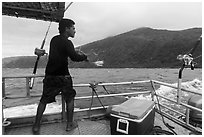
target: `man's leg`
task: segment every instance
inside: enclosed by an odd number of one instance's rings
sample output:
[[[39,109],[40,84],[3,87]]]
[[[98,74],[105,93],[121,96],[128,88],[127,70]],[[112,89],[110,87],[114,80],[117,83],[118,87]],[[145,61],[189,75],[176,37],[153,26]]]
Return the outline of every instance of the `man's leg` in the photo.
[[[33,124],[33,129],[32,129],[34,134],[39,134],[40,125],[41,119],[46,107],[46,104],[40,102],[37,109],[37,112],[34,125]]]
[[[67,116],[67,123],[72,123],[73,121],[74,105],[74,100],[73,98],[70,102],[66,102],[66,106]]]
[[[74,98],[72,98],[70,102],[66,102],[66,108],[67,114],[66,112],[67,118],[67,124],[66,131],[69,131],[77,127],[77,123],[75,122],[74,122],[73,118],[74,112]]]

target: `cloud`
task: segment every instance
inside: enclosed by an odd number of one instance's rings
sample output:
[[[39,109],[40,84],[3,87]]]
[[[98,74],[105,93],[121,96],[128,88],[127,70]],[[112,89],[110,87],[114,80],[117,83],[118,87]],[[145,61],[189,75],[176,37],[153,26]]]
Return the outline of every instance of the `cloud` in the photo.
[[[202,26],[202,2],[134,2],[74,2],[71,6],[65,13],[65,18],[69,18],[73,19],[76,23],[75,27],[77,32],[75,38],[71,39],[76,46],[85,44],[119,34],[141,27],[150,27],[159,29],[178,30]],[[40,47],[43,40],[49,24],[49,22],[42,21],[30,19],[12,17],[2,16],[2,40],[3,56],[8,55],[12,56],[16,54],[20,51],[24,51],[24,55],[33,55],[33,51],[35,47]],[[58,34],[58,23],[52,23],[46,42],[45,48],[48,52],[49,48],[49,42],[54,35]],[[8,47],[11,48],[9,51]]]
[[[92,41],[102,39],[107,37],[112,36],[132,30],[141,27],[148,27],[166,29],[183,29],[191,27],[201,27],[202,8],[202,4],[198,2],[192,3],[194,2],[151,2],[117,2],[119,3],[109,2],[106,3],[102,2],[85,2],[87,3],[75,2],[65,14],[65,17],[71,18],[76,21],[77,34],[75,39],[73,41],[78,45],[80,45]]]

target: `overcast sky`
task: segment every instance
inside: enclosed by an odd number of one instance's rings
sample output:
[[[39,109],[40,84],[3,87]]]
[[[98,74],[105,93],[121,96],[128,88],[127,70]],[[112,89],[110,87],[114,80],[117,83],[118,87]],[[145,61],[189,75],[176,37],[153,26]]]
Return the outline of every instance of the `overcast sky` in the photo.
[[[74,39],[71,39],[75,46],[83,45],[94,41],[102,39],[129,31],[135,29],[142,27],[149,27],[157,29],[178,30],[186,29],[196,27],[202,27],[202,1],[191,2],[187,2],[183,1],[181,2],[74,2],[71,6],[65,13],[64,17],[73,19],[75,22],[76,31],[77,31]],[[33,52],[36,47],[40,48],[42,42],[45,36],[49,23],[49,22],[42,21],[30,19],[2,16],[2,57],[17,56],[31,56],[35,54]],[[58,34],[58,23],[53,22],[49,31],[47,39],[46,38],[45,48],[48,53],[49,50],[49,44],[50,40],[54,35]],[[68,2],[66,5],[70,4]]]

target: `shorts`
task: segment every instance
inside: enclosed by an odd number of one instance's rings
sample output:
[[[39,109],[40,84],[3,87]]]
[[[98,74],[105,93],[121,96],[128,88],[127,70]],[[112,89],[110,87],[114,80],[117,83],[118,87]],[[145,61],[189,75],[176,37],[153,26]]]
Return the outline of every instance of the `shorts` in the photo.
[[[66,102],[68,103],[75,97],[76,93],[76,92],[73,88],[73,84],[71,76],[45,76],[45,78],[43,80],[43,91],[42,96],[40,100],[40,102],[45,104],[49,103],[56,102],[55,97],[61,92]]]

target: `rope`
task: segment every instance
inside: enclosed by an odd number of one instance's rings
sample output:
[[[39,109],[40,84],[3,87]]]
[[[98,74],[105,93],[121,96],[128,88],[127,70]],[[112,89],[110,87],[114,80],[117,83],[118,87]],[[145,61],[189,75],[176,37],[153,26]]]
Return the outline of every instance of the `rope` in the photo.
[[[110,94],[107,90],[105,86],[103,84],[102,86],[104,90],[105,90],[107,94]]]
[[[103,108],[105,109],[105,107],[102,102],[98,96],[97,91],[96,93],[96,89],[97,83],[92,84],[94,83],[90,83],[90,86],[89,86],[92,90],[92,94],[91,103],[89,109],[89,115],[88,113],[89,117],[90,120],[90,116],[91,108],[93,104],[94,92],[96,95],[96,96],[100,103]]]
[[[153,132],[157,134],[161,134],[161,133],[169,135],[177,135],[177,133],[172,129],[176,129],[174,127],[169,125],[169,124],[164,121],[164,117],[163,117],[162,113],[158,113],[161,115],[162,119],[162,121],[166,127],[170,130],[171,130],[171,132],[164,130],[160,127],[160,129],[157,128],[160,126],[156,126],[153,128]],[[151,82],[152,87],[154,92],[154,94],[156,97],[158,104],[159,111],[161,112],[161,109],[158,97],[155,90],[154,84]]]
[[[103,108],[105,108],[103,104],[98,96],[97,92],[96,91],[96,85],[98,84],[91,84],[90,82],[90,88],[92,88],[92,100],[95,92],[97,98],[99,101],[102,107],[103,105]]]
[[[172,133],[168,131],[168,132],[171,133],[172,135],[177,135],[177,133],[173,129],[176,129],[173,126],[170,125],[164,121],[164,118],[163,116],[162,113],[160,113],[161,116],[162,117],[162,120],[164,124],[168,129],[172,131]],[[161,112],[161,107],[160,106],[159,100],[157,95],[156,92],[155,92],[156,98],[158,103],[158,108],[159,108],[159,110]],[[158,129],[157,132],[158,132]],[[155,91],[155,90],[154,90]],[[162,132],[162,131],[161,132]]]
[[[154,126],[153,129],[153,133],[151,134],[156,135],[165,135],[163,134],[168,135],[175,135],[173,133],[166,130],[164,130],[159,126]]]

